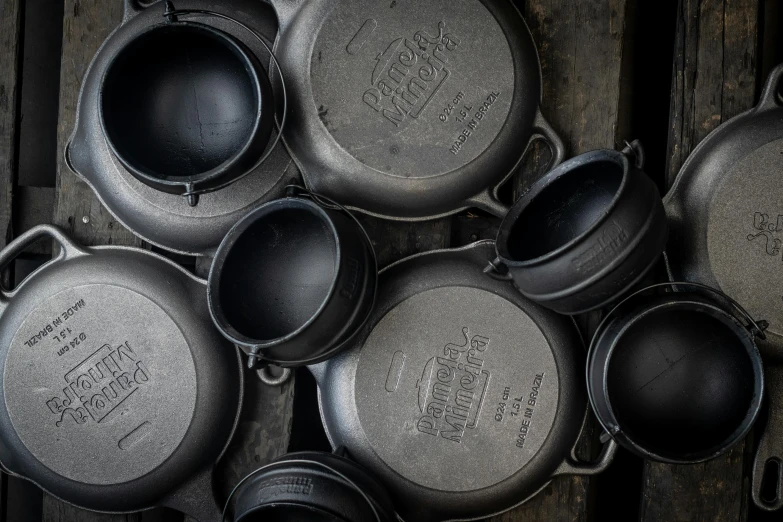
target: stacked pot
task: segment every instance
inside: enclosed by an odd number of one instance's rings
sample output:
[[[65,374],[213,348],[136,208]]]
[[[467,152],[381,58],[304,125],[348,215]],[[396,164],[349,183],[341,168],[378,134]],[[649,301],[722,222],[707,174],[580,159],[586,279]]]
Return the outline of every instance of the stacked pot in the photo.
[[[542,82],[535,46],[520,13],[506,0],[396,2],[394,10],[358,0],[272,1],[270,6],[253,0],[152,2],[126,1],[124,21],[101,47],[83,81],[75,130],[65,153],[68,163],[120,222],[144,239],[166,250],[212,258],[208,280],[197,279],[164,257],[134,248],[77,246],[54,227],[37,227],[0,252],[3,267],[33,241],[48,235],[60,245],[60,253],[11,292],[0,294],[1,392],[0,461],[9,472],[29,479],[63,500],[97,511],[128,512],[166,504],[204,521],[225,519],[429,521],[478,519],[502,512],[529,499],[559,474],[595,474],[609,466],[618,444],[645,458],[670,463],[696,463],[722,454],[746,435],[761,408],[765,380],[757,340],[776,346],[778,324],[753,319],[773,316],[780,300],[755,279],[738,250],[716,246],[710,238],[747,205],[773,197],[748,179],[764,175],[781,134],[777,70],[757,108],[720,128],[695,151],[665,203],[645,171],[641,144],[583,154],[564,162],[564,146],[538,110]],[[213,466],[230,441],[241,409],[244,369],[308,366],[318,382],[321,418],[335,452],[289,454],[242,479],[228,499],[217,498],[211,483]],[[496,240],[413,256],[379,270],[374,247],[356,212],[393,220],[423,220],[452,214],[474,206],[503,219]],[[552,149],[552,169],[509,207],[500,200],[497,190],[521,164],[525,144],[543,138]],[[609,436],[593,462],[579,462],[573,451],[591,409]],[[775,222],[768,210],[753,211],[753,229],[742,239],[776,256]],[[598,310],[607,311],[587,350],[572,316]],[[668,240],[669,274],[684,281],[649,285]],[[761,461],[777,458],[775,431],[767,431]],[[684,208],[706,208],[717,199],[707,215],[685,218]],[[717,183],[723,171],[735,185]]]

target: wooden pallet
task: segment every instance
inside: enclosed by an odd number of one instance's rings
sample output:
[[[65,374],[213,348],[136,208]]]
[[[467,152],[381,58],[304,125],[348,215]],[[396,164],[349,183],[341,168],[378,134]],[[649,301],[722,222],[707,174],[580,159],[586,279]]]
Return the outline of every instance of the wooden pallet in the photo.
[[[753,105],[765,73],[783,54],[767,42],[776,41],[782,10],[774,0],[679,0],[669,20],[670,31],[647,27],[647,9],[633,0],[515,0],[529,25],[539,49],[543,75],[543,113],[562,136],[571,155],[595,148],[619,147],[624,140],[649,135],[654,146],[649,146],[648,173],[666,187],[690,152],[716,125]],[[101,42],[121,20],[121,0],[0,0],[0,246],[41,221],[57,223],[85,245],[120,244],[147,247],[114,219],[62,161],[63,147],[72,130],[79,87],[86,68]],[[772,519],[753,509],[749,502],[749,472],[754,443],[752,437],[720,459],[698,466],[673,466],[636,462],[627,453],[619,455],[615,469],[597,478],[569,477],[555,479],[542,493],[521,507],[490,519],[494,522],[602,522],[608,518],[646,522],[758,522]],[[42,2],[64,2],[57,133],[56,168],[51,173],[52,187],[19,184],[20,129],[22,42],[25,35],[25,11]],[[287,450],[294,407],[294,383],[273,390],[251,379],[240,429],[219,472],[220,487],[224,489],[241,476]],[[400,224],[362,217],[377,249],[382,266],[411,254],[495,237],[498,221],[478,213],[465,212],[457,216],[420,224]],[[0,474],[0,521],[42,520],[68,522],[183,520],[182,516],[166,509],[121,516],[90,514],[49,497],[25,482]],[[662,89],[640,91],[645,46],[660,44],[662,49],[674,49],[671,62],[660,69]],[[544,147],[536,146],[512,186],[516,194],[540,175],[549,155]],[[597,431],[593,422],[578,445],[578,453],[585,459],[598,452]],[[670,101],[670,114],[650,114],[648,98]],[[663,132],[650,133],[645,117],[662,123]],[[593,316],[580,325],[586,330],[596,323]],[[51,250],[45,246],[34,253],[47,254]],[[295,401],[314,401],[314,397],[304,396]],[[661,35],[670,35],[670,41],[660,42]]]

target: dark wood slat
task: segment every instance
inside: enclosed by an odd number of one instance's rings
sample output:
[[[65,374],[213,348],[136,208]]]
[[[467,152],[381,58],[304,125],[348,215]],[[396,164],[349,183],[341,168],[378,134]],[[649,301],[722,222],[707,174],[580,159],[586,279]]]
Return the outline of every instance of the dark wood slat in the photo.
[[[64,160],[64,149],[73,130],[79,93],[83,77],[94,55],[103,41],[122,20],[123,5],[121,1],[89,0],[66,0],[64,12],[58,131],[57,195],[53,221],[67,230],[73,238],[85,245],[114,244],[139,246],[142,242],[125,228],[104,208],[88,186],[77,178],[68,168]]]
[[[539,50],[543,76],[543,93],[542,112],[564,141],[570,156],[598,148],[613,148],[626,137],[616,135],[619,124],[619,108],[621,101],[623,50],[626,21],[626,0],[593,0],[582,2],[566,0],[526,0],[525,15]],[[582,522],[590,519],[590,480],[586,477],[561,477],[556,479],[538,495],[517,509],[491,519],[495,522]],[[541,175],[549,154],[544,147],[537,145],[532,158],[515,180],[515,192],[520,192]],[[588,460],[595,450],[595,423],[591,417],[577,447],[577,455]],[[586,332],[597,324],[598,316],[590,315],[580,325]]]
[[[12,206],[13,184],[16,177],[17,159],[18,120],[17,116],[18,108],[19,84],[18,80],[21,27],[21,0],[0,0],[0,247],[4,246],[12,236]],[[0,473],[0,519],[6,520],[8,514],[7,495],[8,476],[4,473]]]
[[[684,161],[698,143],[719,124],[753,106],[757,83],[756,78],[759,10],[762,3],[755,0],[680,0],[677,24],[673,71],[667,175],[669,183],[673,181]],[[748,516],[749,482],[747,476],[749,448],[743,442],[724,456],[707,463],[690,466],[675,466],[646,462],[644,467],[642,502],[639,519],[644,522],[668,521],[675,522],[744,522]]]
[[[123,2],[96,0],[66,0],[63,23],[63,36],[57,140],[57,173],[56,192],[53,222],[62,227],[75,239],[85,245],[114,244],[139,246],[142,242],[120,225],[100,203],[88,186],[79,180],[68,168],[64,160],[64,150],[74,126],[79,91],[83,77],[92,58],[103,41],[122,20]],[[140,514],[118,515],[96,514],[68,505],[48,495],[44,495],[43,520],[47,522],[122,522],[138,522],[141,518]]]

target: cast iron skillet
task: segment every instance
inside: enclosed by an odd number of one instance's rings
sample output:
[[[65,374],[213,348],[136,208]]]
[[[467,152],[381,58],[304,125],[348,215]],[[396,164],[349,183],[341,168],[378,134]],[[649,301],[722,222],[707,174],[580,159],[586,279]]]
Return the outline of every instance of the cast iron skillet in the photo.
[[[172,3],[126,1],[123,22],[107,38],[92,61],[81,86],[75,128],[65,152],[68,166],[92,187],[99,199],[123,225],[149,242],[169,250],[194,255],[213,254],[225,234],[242,215],[266,201],[282,195],[284,184],[299,174],[284,146],[274,146],[279,141],[275,123],[275,99],[285,106],[284,81],[273,90],[269,77],[280,73],[278,68],[269,69],[271,41],[277,30],[274,12],[268,5],[252,0],[179,0]],[[276,124],[285,124],[281,112]]]
[[[565,474],[595,474],[607,467],[617,446],[611,440],[596,463],[577,463],[571,453],[586,419],[587,403],[583,378],[584,348],[573,321],[525,300],[511,283],[481,273],[494,254],[494,242],[484,241],[459,249],[420,254],[394,264],[381,271],[376,308],[352,348],[310,369],[318,382],[320,407],[325,428],[333,447],[345,446],[347,453],[387,487],[402,518],[409,522],[477,519],[505,511],[538,493],[554,476]]]
[[[304,175],[308,187],[345,205],[381,217],[400,220],[420,220],[450,214],[472,205],[502,216],[508,209],[497,200],[496,188],[515,171],[531,139],[544,138],[553,149],[555,165],[564,158],[564,146],[538,110],[541,94],[541,75],[536,48],[526,24],[512,2],[505,0],[398,0],[394,2],[368,2],[364,0],[268,0],[276,9],[280,28],[275,50],[288,85],[292,110],[283,136]]]
[[[752,316],[765,318],[769,323],[766,342],[758,343],[763,355],[779,360],[783,343],[783,232],[783,186],[780,182],[780,168],[783,151],[783,100],[780,93],[783,66],[779,66],[771,72],[757,106],[721,125],[699,144],[685,163],[664,201],[670,224],[670,239],[666,253],[668,267],[673,279],[697,282],[719,289],[740,303]],[[783,454],[783,425],[780,370],[771,364],[767,366],[770,414],[767,427],[760,443],[754,470],[753,496],[757,505],[764,509],[783,508],[783,469],[780,465]],[[763,471],[767,462],[771,467],[770,479],[778,483],[768,487],[776,492],[762,499],[760,493]]]
[[[33,242],[43,238],[56,240],[60,253],[11,291],[0,290],[0,460],[8,472],[28,479],[58,498],[87,509],[105,512],[133,512],[157,506],[170,506],[205,522],[220,520],[220,511],[211,484],[212,468],[226,447],[238,421],[244,379],[237,350],[212,327],[207,309],[205,284],[168,259],[144,250],[122,247],[79,247],[54,227],[43,224],[22,235],[0,252],[0,267],[4,267]]]

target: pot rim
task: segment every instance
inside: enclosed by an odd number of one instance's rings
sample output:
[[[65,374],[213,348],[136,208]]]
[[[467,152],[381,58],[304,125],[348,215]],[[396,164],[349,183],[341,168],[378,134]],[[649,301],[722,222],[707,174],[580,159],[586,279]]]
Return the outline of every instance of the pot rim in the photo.
[[[765,386],[763,367],[760,354],[751,333],[735,316],[716,304],[694,299],[693,294],[676,296],[667,293],[664,297],[675,298],[674,302],[659,302],[641,309],[622,326],[611,342],[605,356],[601,362],[600,375],[600,399],[605,405],[608,419],[604,417],[594,405],[599,399],[593,396],[591,370],[596,362],[597,344],[606,332],[607,325],[601,325],[592,340],[587,357],[586,376],[588,399],[603,430],[625,447],[643,458],[669,464],[694,464],[707,461],[717,457],[726,452],[744,438],[755,423],[762,406]],[[709,453],[699,454],[695,457],[676,458],[662,455],[639,444],[623,430],[617,419],[608,389],[608,368],[619,341],[630,327],[651,314],[669,308],[680,308],[685,305],[689,310],[707,314],[720,321],[732,330],[741,341],[750,360],[755,379],[752,399],[744,417],[732,434],[719,444],[710,449]]]
[[[197,185],[211,182],[228,174],[231,170],[251,148],[261,129],[264,99],[259,74],[249,52],[243,48],[233,35],[204,23],[189,21],[165,21],[147,27],[119,47],[109,61],[100,79],[97,99],[98,119],[104,139],[113,156],[135,177],[153,188],[163,186],[171,188],[182,187],[185,191],[198,190]],[[231,51],[241,62],[253,88],[256,107],[253,124],[241,148],[223,162],[210,170],[187,176],[154,175],[137,168],[119,152],[107,129],[103,100],[107,79],[114,69],[119,58],[133,45],[152,34],[166,29],[183,30],[194,30],[208,36]],[[193,189],[187,189],[188,185],[193,185]]]
[[[210,314],[216,327],[230,341],[245,348],[262,350],[281,345],[297,337],[313,323],[321,315],[336,292],[342,259],[340,237],[334,224],[324,209],[312,200],[295,197],[290,197],[272,201],[261,206],[249,213],[233,226],[221,243],[212,262],[207,284],[207,298]],[[233,327],[226,318],[219,302],[218,289],[222,275],[222,269],[238,238],[246,232],[248,228],[272,213],[282,210],[292,204],[298,210],[309,211],[327,225],[335,248],[333,276],[327,293],[314,313],[303,323],[294,330],[278,338],[267,340],[254,339],[241,333]]]
[[[497,253],[507,267],[522,268],[529,267],[544,263],[562,255],[597,229],[610,217],[619,200],[625,193],[631,171],[631,165],[627,156],[621,152],[611,149],[598,149],[578,155],[562,163],[537,181],[517,200],[501,222],[496,240]],[[516,260],[510,254],[508,246],[511,232],[522,214],[539,195],[546,190],[555,182],[563,177],[574,174],[574,171],[590,163],[596,163],[602,161],[609,161],[621,167],[623,171],[622,180],[605,212],[583,232],[557,248],[537,257],[524,260]]]

